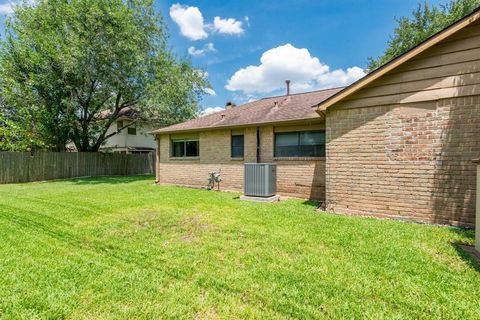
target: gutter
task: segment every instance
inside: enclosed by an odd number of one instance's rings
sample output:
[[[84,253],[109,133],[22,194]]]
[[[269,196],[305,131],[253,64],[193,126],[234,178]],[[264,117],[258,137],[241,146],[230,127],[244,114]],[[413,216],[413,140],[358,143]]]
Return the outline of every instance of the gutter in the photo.
[[[281,121],[253,123],[249,124],[227,125],[223,126],[207,127],[187,129],[180,130],[164,131],[159,131],[155,130],[147,133],[153,135],[174,134],[179,133],[200,132],[205,131],[226,129],[233,128],[247,128],[263,126],[274,125],[278,124],[279,125],[289,125],[304,124],[306,125],[323,123],[324,118],[322,116],[316,117],[302,119],[290,120]],[[318,112],[314,110],[313,114],[318,114]]]

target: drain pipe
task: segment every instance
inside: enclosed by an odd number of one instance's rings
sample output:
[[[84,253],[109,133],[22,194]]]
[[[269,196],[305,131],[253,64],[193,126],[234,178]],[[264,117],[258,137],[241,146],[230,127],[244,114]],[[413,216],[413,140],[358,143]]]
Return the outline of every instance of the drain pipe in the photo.
[[[475,229],[475,247],[478,253],[480,253],[480,159],[476,159],[472,161],[477,165],[477,172],[476,193],[476,210]]]
[[[260,159],[260,131],[259,127],[257,127],[256,132],[256,163],[259,163]]]

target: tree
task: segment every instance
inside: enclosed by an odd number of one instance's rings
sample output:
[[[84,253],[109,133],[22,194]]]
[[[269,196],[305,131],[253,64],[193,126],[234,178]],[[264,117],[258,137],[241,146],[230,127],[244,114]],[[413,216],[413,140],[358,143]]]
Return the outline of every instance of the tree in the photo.
[[[27,115],[17,114],[16,115],[15,110],[10,110],[3,106],[0,106],[0,151],[32,151],[36,149],[40,149],[44,147],[43,143],[30,127],[31,122]]]
[[[134,108],[137,113],[160,125],[167,125],[190,119],[196,115],[200,98],[208,84],[202,72],[193,68],[188,61],[177,58],[168,47],[165,29],[161,16],[153,11],[153,0],[37,0],[33,6],[28,0],[17,7],[13,15],[6,23],[6,37],[0,47],[0,90],[5,103],[18,112],[28,114],[34,123],[33,129],[49,148],[61,151],[70,140],[79,151],[97,151],[108,137],[107,130],[118,119],[121,109]]]
[[[435,7],[429,6],[427,2],[419,3],[417,8],[413,11],[411,17],[403,17],[396,20],[397,26],[394,30],[394,34],[390,38],[387,47],[382,55],[377,58],[370,57],[368,63],[368,70],[372,71],[409,50],[439,31],[451,24],[467,15],[480,6],[480,0],[451,0],[449,3]]]

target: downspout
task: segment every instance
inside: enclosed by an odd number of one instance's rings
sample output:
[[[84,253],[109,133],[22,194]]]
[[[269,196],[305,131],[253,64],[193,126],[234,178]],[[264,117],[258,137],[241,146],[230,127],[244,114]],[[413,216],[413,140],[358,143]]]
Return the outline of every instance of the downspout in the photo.
[[[260,159],[260,131],[259,127],[257,127],[256,134],[256,163],[259,163]]]
[[[160,135],[156,134],[155,137],[156,142],[157,146],[155,157],[155,167],[154,165],[155,173],[155,183],[160,183],[160,156],[161,158],[160,149],[160,145],[161,141],[160,139]]]
[[[476,192],[476,209],[475,228],[475,247],[478,253],[480,253],[480,159],[476,159],[472,161],[477,165],[477,171]]]

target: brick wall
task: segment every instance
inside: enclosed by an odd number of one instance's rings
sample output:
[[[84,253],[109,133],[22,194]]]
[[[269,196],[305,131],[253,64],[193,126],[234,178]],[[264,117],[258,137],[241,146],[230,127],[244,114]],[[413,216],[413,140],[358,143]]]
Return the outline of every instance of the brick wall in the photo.
[[[434,223],[473,226],[475,217],[475,167],[470,161],[480,155],[480,97],[474,96],[419,103],[405,106],[395,105],[349,109],[343,108],[334,108],[328,111],[326,123],[327,143],[326,178],[327,204],[329,209],[337,212],[394,217]]]
[[[208,172],[221,170],[223,180],[221,186],[223,190],[243,191],[243,163],[256,163],[257,128],[244,128],[244,159],[239,160],[230,158],[231,130],[214,130],[191,134],[192,137],[198,137],[200,142],[200,157],[196,159],[171,159],[170,154],[170,138],[186,138],[189,134],[175,135],[164,135],[158,136],[157,160],[157,183],[201,187],[206,187]],[[260,162],[277,163],[277,190],[280,195],[321,200],[325,199],[325,158],[319,158],[273,159],[274,126],[265,126],[260,128]]]

